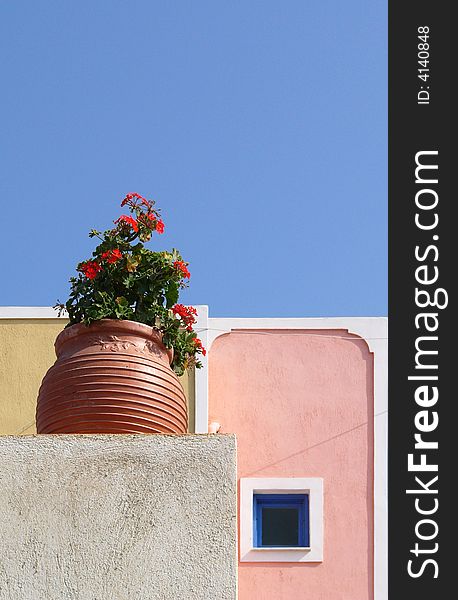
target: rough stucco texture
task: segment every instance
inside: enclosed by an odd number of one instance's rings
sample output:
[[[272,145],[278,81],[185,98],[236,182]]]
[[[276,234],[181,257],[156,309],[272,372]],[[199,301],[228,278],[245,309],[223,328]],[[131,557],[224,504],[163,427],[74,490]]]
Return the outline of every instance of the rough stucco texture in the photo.
[[[131,599],[197,600],[236,599],[236,484],[235,437],[226,435],[148,436],[101,436],[44,436],[0,438],[0,600],[126,600]]]

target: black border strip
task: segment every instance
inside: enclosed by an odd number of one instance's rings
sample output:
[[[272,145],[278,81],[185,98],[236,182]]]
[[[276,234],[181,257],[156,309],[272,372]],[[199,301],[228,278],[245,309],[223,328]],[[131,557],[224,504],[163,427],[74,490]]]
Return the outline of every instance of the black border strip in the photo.
[[[452,342],[458,330],[452,319],[454,259],[457,253],[453,243],[456,236],[454,214],[458,200],[452,186],[456,150],[452,147],[456,118],[451,105],[453,81],[457,70],[454,66],[456,30],[451,13],[453,3],[420,1],[408,2],[390,0],[389,5],[389,339],[389,599],[440,600],[455,596],[453,580],[457,550],[451,546],[456,528],[456,519],[451,510],[457,503],[455,458],[457,454],[458,422],[456,415],[457,394],[451,375],[458,367],[453,364],[455,351]]]

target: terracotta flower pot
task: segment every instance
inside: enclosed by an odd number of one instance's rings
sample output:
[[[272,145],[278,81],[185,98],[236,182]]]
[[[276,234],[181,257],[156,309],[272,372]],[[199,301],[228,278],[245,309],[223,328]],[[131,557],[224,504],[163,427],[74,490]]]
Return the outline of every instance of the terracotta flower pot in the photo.
[[[162,344],[162,335],[152,327],[132,321],[103,319],[90,325],[77,324],[67,328],[58,335],[55,344],[57,360],[44,377],[38,396],[36,419],[37,433],[186,433],[188,424],[187,403],[183,389],[176,375],[169,366],[174,353]]]

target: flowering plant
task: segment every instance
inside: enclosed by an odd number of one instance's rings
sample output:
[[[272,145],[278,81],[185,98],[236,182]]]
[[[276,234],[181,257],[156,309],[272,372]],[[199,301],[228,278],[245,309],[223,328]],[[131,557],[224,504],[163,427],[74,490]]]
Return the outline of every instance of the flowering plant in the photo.
[[[177,250],[159,252],[146,249],[143,243],[150,240],[153,233],[163,234],[164,224],[154,203],[135,193],[128,193],[120,205],[129,209],[130,215],[121,215],[114,223],[115,227],[103,232],[91,230],[89,237],[101,240],[90,258],[77,265],[78,276],[70,278],[71,290],[68,301],[64,304],[59,303],[54,307],[60,311],[67,310],[69,317],[69,325],[80,323],[88,324],[101,319],[124,319],[140,322],[151,326],[162,332],[164,345],[174,350],[172,368],[179,375],[192,366],[202,367],[197,355],[207,354],[193,328],[197,314],[196,309],[177,303],[180,289],[185,288],[190,277],[188,265]]]

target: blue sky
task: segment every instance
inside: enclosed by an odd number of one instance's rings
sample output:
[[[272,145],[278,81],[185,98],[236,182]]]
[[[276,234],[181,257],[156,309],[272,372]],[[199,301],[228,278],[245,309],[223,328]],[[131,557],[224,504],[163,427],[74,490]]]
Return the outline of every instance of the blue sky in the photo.
[[[184,303],[209,304],[211,316],[298,316],[385,315],[387,311],[387,63],[386,1],[378,0],[250,0],[225,2],[221,0],[165,1],[144,0],[14,1],[0,7],[1,84],[0,173],[3,254],[0,305],[49,305],[66,300],[69,279],[77,262],[89,256],[93,246],[86,233],[92,228],[105,229],[122,213],[119,204],[126,192],[135,191],[158,202],[167,231],[148,246],[154,249],[179,248],[191,267],[191,286],[182,297]]]

